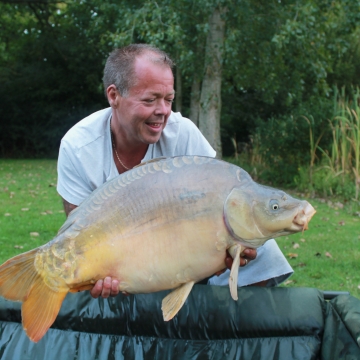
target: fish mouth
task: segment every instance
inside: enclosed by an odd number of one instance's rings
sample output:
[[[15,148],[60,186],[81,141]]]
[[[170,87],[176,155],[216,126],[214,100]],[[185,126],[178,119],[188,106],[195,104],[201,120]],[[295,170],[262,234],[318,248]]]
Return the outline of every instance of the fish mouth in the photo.
[[[303,232],[308,229],[308,224],[313,216],[316,212],[316,211],[312,206],[312,205],[307,202],[306,202],[305,206],[299,211],[293,220],[292,226],[293,224],[291,231],[295,226],[296,230],[294,231],[303,231]]]

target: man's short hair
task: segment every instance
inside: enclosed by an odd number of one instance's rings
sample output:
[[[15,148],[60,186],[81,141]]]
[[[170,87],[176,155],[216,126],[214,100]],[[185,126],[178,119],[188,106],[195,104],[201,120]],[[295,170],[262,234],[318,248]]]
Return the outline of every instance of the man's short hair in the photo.
[[[113,84],[115,85],[121,96],[126,97],[130,88],[136,84],[136,79],[134,73],[134,65],[136,58],[146,55],[150,61],[161,66],[168,66],[172,71],[175,65],[174,63],[167,53],[153,46],[145,44],[132,44],[127,46],[113,50],[110,54],[106,62],[104,70],[103,81],[105,96],[107,96],[106,92],[108,87]]]

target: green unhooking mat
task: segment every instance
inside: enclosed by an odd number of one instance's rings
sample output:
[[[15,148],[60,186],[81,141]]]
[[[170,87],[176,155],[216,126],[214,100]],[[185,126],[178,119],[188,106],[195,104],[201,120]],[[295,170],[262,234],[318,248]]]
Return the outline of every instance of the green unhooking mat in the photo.
[[[320,291],[309,288],[263,288],[251,287],[239,289],[239,301],[232,300],[227,287],[196,285],[182,309],[174,319],[168,322],[163,322],[161,310],[161,300],[169,291],[143,295],[119,296],[107,299],[94,299],[86,292],[68,295],[54,324],[38,343],[30,342],[21,326],[21,304],[0,299],[0,359],[45,360],[138,359],[182,359],[186,360],[199,359],[225,359],[288,360],[297,359],[306,360],[310,359],[331,360],[339,359],[360,360],[360,300],[348,295],[341,295],[330,301],[325,301]]]

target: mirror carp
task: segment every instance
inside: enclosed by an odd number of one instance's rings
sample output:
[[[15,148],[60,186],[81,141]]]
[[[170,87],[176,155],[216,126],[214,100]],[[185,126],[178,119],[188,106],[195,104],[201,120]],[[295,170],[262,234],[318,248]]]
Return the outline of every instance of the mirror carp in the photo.
[[[71,212],[55,238],[47,244],[9,259],[0,268],[0,295],[7,299],[22,302],[22,321],[23,327],[30,339],[35,342],[41,339],[55,320],[67,293],[91,289],[97,280],[110,276],[119,279],[119,290],[130,294],[149,293],[167,289],[175,289],[163,299],[162,306],[164,321],[172,319],[182,307],[195,283],[225,268],[226,250],[234,258],[229,281],[231,296],[237,300],[237,281],[241,251],[246,247],[257,248],[269,239],[306,230],[315,210],[308,202],[295,199],[282,191],[257,184],[246,171],[227,162],[212,158],[197,156],[182,156],[171,158],[152,160],[122,174],[99,187],[77,208]]]

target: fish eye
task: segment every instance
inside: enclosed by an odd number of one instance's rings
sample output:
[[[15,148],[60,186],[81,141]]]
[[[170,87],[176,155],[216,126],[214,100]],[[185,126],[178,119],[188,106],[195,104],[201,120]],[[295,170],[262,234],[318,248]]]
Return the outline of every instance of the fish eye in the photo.
[[[275,211],[280,209],[280,206],[278,202],[276,201],[278,200],[271,200],[270,203],[271,210]]]

